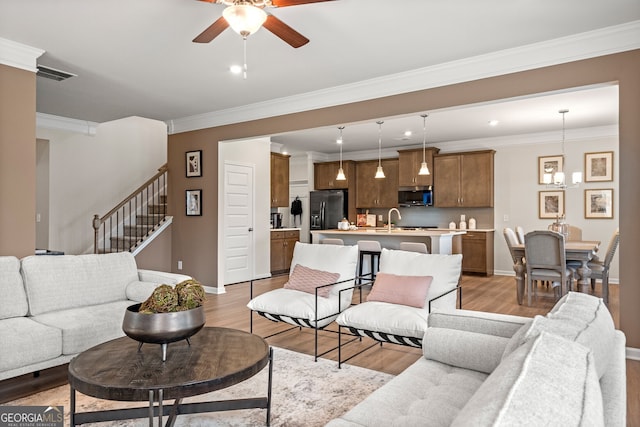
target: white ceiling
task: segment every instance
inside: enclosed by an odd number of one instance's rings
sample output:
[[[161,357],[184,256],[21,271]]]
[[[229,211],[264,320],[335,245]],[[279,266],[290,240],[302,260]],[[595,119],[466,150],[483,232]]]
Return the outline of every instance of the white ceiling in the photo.
[[[1,0],[0,5],[0,37],[45,50],[37,63],[78,74],[64,83],[37,78],[37,112],[100,123],[134,115],[166,121],[215,112],[236,111],[240,122],[243,107],[395,74],[564,37],[640,20],[640,0],[615,0],[615,4],[600,0],[509,0],[452,0],[448,1],[408,0],[397,2],[378,0],[340,0],[268,10],[311,40],[307,45],[295,50],[263,28],[247,40],[249,79],[229,73],[228,66],[242,62],[242,39],[229,28],[209,44],[195,44],[191,40],[220,16],[224,6],[195,0]],[[595,89],[489,105],[431,112],[427,122],[429,141],[444,141],[559,129],[558,108],[570,108],[566,125],[584,127],[617,124],[617,87],[600,87]],[[417,115],[397,120],[384,119],[383,134],[387,144],[412,145],[421,143],[422,119]],[[300,145],[297,149],[334,152],[337,129],[332,128],[273,138],[293,150],[294,139]],[[345,130],[345,150],[353,150],[366,140],[366,146],[377,142],[377,125],[373,122],[348,126]],[[407,128],[415,132],[410,141],[399,139]],[[490,119],[500,120],[500,125],[491,129],[485,124]]]

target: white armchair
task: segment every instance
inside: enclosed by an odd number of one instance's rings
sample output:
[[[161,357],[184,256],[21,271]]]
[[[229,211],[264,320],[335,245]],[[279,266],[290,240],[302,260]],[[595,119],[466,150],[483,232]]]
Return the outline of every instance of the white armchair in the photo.
[[[422,347],[422,339],[427,328],[427,318],[432,309],[454,310],[457,304],[461,309],[461,295],[459,285],[461,275],[462,255],[425,254],[421,253],[383,249],[380,258],[380,269],[372,290],[374,292],[381,276],[387,281],[396,280],[398,284],[387,289],[392,300],[402,300],[404,294],[409,296],[399,303],[393,302],[386,302],[384,298],[377,298],[373,301],[370,293],[368,301],[351,306],[340,314],[336,320],[340,327],[339,344],[339,365],[374,346],[385,342],[416,347]],[[352,336],[372,338],[376,343],[342,361],[342,341],[343,329],[347,329]],[[415,292],[411,287],[424,286],[418,279],[432,276],[431,283],[426,285],[426,297]],[[358,286],[372,284],[368,282]],[[416,297],[423,300],[416,302]]]
[[[318,332],[333,322],[340,313],[350,306],[351,302],[358,258],[358,247],[352,246],[309,244],[297,242],[294,249],[289,279],[283,288],[275,289],[254,297],[254,284],[259,281],[251,281],[251,299],[247,305],[250,310],[250,329],[253,333],[253,312],[273,321],[288,323],[298,328],[303,327],[315,329],[315,359],[335,349],[335,347],[318,355]],[[318,286],[307,273],[310,268],[318,275],[327,277],[327,273],[337,273],[337,279]],[[301,287],[289,285],[293,283],[306,285],[306,290],[299,290]],[[301,269],[295,270],[298,265],[308,268],[301,274]],[[271,336],[291,330],[291,328],[268,336]],[[329,293],[326,297],[320,296],[324,293]]]

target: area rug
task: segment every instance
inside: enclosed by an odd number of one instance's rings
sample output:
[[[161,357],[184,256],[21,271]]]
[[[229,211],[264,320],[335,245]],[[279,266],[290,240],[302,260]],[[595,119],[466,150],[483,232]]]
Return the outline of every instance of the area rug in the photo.
[[[323,359],[314,362],[312,356],[274,347],[271,426],[295,427],[300,426],[323,426],[332,419],[340,416],[391,379],[392,375],[354,366],[343,364],[342,369],[337,369],[337,362]],[[261,426],[266,424],[266,409],[250,409],[214,413],[182,415],[177,416],[176,426],[210,426],[233,427]],[[187,402],[266,396],[268,373],[267,367],[257,375],[242,383],[225,389],[183,400]],[[65,414],[65,425],[69,425],[69,387],[65,385],[24,398],[7,403],[7,405],[63,406]],[[145,402],[115,402],[96,399],[77,393],[77,412],[144,406]],[[106,427],[126,426],[135,427],[149,426],[148,418],[136,420],[85,424],[85,426]]]

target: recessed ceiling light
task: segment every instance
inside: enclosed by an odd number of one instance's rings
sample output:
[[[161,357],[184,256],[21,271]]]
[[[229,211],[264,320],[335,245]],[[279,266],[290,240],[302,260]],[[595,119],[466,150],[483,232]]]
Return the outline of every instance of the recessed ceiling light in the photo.
[[[406,137],[410,137],[412,135],[412,131],[408,130],[404,132],[404,136]]]
[[[487,123],[491,126],[497,126],[499,122],[498,120],[491,120]]]
[[[230,72],[234,74],[238,74],[242,73],[243,67],[239,65],[231,65],[229,68]]]

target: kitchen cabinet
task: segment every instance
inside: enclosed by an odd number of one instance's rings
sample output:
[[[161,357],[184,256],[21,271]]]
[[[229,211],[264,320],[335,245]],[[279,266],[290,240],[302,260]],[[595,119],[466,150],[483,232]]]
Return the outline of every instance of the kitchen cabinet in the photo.
[[[467,233],[462,235],[462,269],[463,273],[475,273],[482,274],[486,276],[492,276],[494,273],[494,231],[488,231],[467,230]]]
[[[433,180],[434,184],[434,206],[439,207],[493,207],[494,195],[494,149],[481,151],[458,153],[450,153],[434,156]]]
[[[299,230],[288,230],[284,231],[271,231],[271,240],[270,245],[271,249],[270,260],[271,267],[270,269],[272,274],[287,272],[290,268],[295,244],[299,239]]]
[[[271,207],[289,207],[289,157],[291,156],[272,152],[270,161],[271,175]]]
[[[381,179],[374,178],[378,164],[378,160],[364,161],[356,162],[356,208],[386,208],[397,207],[398,203],[398,177],[399,161],[396,157],[395,159],[383,159],[381,163],[386,177]]]
[[[433,184],[433,162],[434,154],[438,153],[439,149],[431,147],[426,149],[424,154],[424,158],[431,173],[430,175],[418,175],[423,159],[423,149],[399,150],[399,186],[402,187],[429,186]]]
[[[332,162],[314,163],[314,188],[318,190],[345,189],[349,189],[350,185],[355,184],[355,161],[343,161],[343,170],[345,174],[346,180],[335,180],[340,166],[340,161],[334,161]]]

